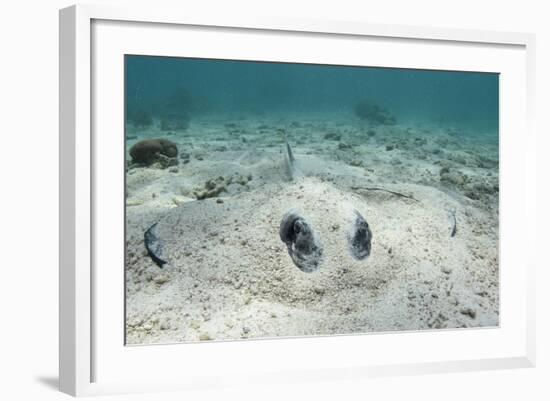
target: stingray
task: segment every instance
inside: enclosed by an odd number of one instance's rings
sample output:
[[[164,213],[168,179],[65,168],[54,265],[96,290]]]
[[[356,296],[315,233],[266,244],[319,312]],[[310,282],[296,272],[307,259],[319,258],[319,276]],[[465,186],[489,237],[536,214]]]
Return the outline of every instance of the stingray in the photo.
[[[281,167],[286,169],[289,180],[267,184],[254,190],[225,198],[197,200],[185,203],[167,212],[144,233],[144,241],[148,254],[154,263],[162,269],[167,265],[182,269],[202,265],[204,269],[222,267],[226,270],[232,266],[247,266],[251,269],[268,268],[296,268],[302,273],[311,273],[343,266],[347,269],[364,268],[371,263],[374,240],[377,230],[393,233],[394,248],[399,248],[404,240],[414,241],[416,246],[410,246],[402,256],[410,254],[414,257],[419,244],[430,244],[436,236],[448,236],[448,221],[443,211],[434,211],[428,220],[423,206],[419,200],[411,197],[394,197],[392,191],[387,191],[385,200],[373,195],[372,202],[366,197],[352,191],[342,189],[333,183],[325,181],[321,178],[302,174],[298,163],[285,137],[284,150],[284,162]],[[400,202],[408,204],[405,209],[399,207],[400,217],[384,203],[396,205]],[[385,242],[384,246],[392,252],[392,245]],[[388,236],[384,233],[383,241],[388,242]]]
[[[168,263],[177,264],[182,256],[190,253],[192,249],[212,249],[212,256],[220,248],[231,246],[231,238],[228,243],[216,244],[212,239],[218,236],[220,231],[235,231],[240,239],[241,249],[232,249],[232,254],[248,252],[245,245],[260,239],[266,245],[278,240],[285,245],[290,261],[303,272],[311,273],[320,269],[327,257],[337,255],[363,262],[370,254],[373,235],[364,214],[368,209],[360,198],[353,199],[332,185],[315,178],[304,176],[301,172],[288,142],[285,136],[284,155],[289,182],[267,185],[259,189],[229,198],[221,203],[215,200],[198,200],[183,204],[168,213],[145,231],[144,241],[148,254],[155,264],[161,268]]]

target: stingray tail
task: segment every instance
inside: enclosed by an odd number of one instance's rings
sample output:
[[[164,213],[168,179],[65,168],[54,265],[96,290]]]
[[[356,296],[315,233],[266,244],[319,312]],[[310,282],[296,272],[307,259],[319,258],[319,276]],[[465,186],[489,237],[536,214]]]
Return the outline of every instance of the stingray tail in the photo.
[[[280,132],[283,138],[284,144],[284,148],[283,152],[285,156],[285,166],[291,180],[295,179],[300,175],[295,158],[287,138],[286,132],[282,129],[279,129]]]

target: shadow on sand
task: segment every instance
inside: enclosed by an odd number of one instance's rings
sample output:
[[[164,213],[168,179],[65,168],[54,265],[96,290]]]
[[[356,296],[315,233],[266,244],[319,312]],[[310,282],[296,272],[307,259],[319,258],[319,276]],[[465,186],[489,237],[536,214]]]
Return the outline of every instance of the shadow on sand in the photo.
[[[43,385],[48,388],[52,390],[58,391],[59,387],[59,380],[57,376],[40,376],[35,378],[37,382],[41,383]]]

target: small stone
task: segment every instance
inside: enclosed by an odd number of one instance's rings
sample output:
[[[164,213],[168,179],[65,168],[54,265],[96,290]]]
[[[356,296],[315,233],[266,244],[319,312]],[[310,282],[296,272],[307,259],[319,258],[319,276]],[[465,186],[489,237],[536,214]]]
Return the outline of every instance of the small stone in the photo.
[[[219,198],[217,198],[216,201],[216,203],[220,204],[224,203],[223,199]]]
[[[474,294],[484,297],[488,295],[486,290],[481,288],[477,288],[474,290]]]
[[[458,173],[452,172],[445,172],[441,174],[440,175],[440,181],[449,183],[454,185],[459,186],[463,185],[465,182],[464,176]]]
[[[143,204],[144,202],[140,200],[134,199],[129,199],[126,201],[126,205],[129,207],[134,206],[138,206]]]
[[[141,326],[143,323],[143,319],[141,318],[135,318],[135,320],[130,320],[132,321],[128,322],[128,326],[133,327]]]
[[[199,340],[202,341],[207,341],[212,340],[211,336],[206,332],[202,332],[199,336]]]
[[[164,275],[161,274],[161,275],[156,276],[153,280],[155,283],[161,285],[165,283],[170,280],[169,279],[168,276]]]
[[[472,190],[469,190],[465,192],[465,195],[469,198],[473,200],[480,200],[481,197],[480,194]]]
[[[341,135],[340,135],[336,133],[327,133],[326,135],[325,133],[324,139],[338,141],[341,139]]]
[[[214,180],[208,180],[205,184],[205,188],[209,190],[216,188],[216,184]]]
[[[320,287],[316,287],[315,286],[314,291],[317,295],[323,295],[325,293],[325,289]]]
[[[452,269],[451,267],[447,266],[443,266],[441,269],[442,272],[446,274],[451,274],[453,270]]]
[[[461,309],[460,312],[461,313],[468,316],[473,319],[475,319],[476,315],[476,311],[473,308],[469,307],[465,307]]]
[[[178,206],[185,202],[186,199],[184,197],[176,196],[172,198],[172,202],[177,206]]]
[[[181,159],[183,164],[186,164],[190,162],[191,155],[188,153],[183,153],[181,154],[180,155],[180,159]]]
[[[250,333],[251,329],[249,327],[245,326],[242,329],[242,331],[245,335],[249,333]]]
[[[343,142],[339,142],[338,147],[338,149],[343,150],[350,149],[351,147],[352,146]]]

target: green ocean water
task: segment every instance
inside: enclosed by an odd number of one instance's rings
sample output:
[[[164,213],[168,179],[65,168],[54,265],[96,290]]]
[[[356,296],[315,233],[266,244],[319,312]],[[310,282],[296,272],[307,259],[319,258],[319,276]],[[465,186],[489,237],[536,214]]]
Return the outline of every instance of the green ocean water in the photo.
[[[280,115],[306,113],[339,113],[352,119],[355,105],[359,102],[366,101],[381,106],[394,116],[398,124],[428,123],[457,127],[462,130],[464,135],[473,136],[478,135],[491,136],[498,141],[499,107],[499,74],[449,71],[410,70],[405,69],[242,61],[140,56],[126,56],[126,108],[129,119],[137,112],[145,112],[154,116],[166,113],[186,112],[190,118],[219,113],[232,114],[263,115],[271,113]]]

